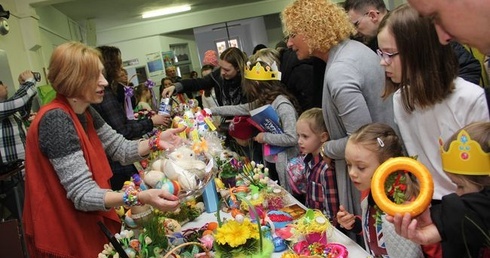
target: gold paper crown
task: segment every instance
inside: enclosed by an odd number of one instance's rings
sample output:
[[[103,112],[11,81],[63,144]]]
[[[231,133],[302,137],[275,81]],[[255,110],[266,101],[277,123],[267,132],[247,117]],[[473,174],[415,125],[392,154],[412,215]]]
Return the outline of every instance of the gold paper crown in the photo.
[[[250,67],[251,63],[247,61],[247,65],[244,72],[244,76],[246,79],[262,81],[269,80],[281,80],[281,72],[279,72],[276,63],[274,62],[270,66],[268,65],[264,67],[258,61],[254,67]]]
[[[447,152],[443,148],[443,142],[440,137],[439,140],[443,169],[448,172],[456,174],[467,175],[490,175],[490,153],[485,153],[477,141],[471,140],[470,136],[465,130],[461,130],[456,139],[451,143]]]

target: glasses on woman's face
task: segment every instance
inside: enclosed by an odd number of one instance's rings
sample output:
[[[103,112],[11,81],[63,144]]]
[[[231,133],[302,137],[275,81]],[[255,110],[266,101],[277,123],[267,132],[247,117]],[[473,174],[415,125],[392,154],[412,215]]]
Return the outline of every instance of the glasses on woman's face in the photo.
[[[293,39],[295,38],[297,34],[295,33],[290,33],[286,36],[285,36],[283,40],[287,43],[289,40],[289,39]]]
[[[379,49],[376,50],[378,51],[376,51],[379,57],[383,59],[388,65],[392,63],[392,58],[397,55],[399,54],[399,52],[387,53],[389,52],[384,52]]]

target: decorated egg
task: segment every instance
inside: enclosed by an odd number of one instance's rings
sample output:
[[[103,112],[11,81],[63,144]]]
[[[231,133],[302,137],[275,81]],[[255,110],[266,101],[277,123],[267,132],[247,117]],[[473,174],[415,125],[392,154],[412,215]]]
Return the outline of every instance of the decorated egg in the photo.
[[[125,212],[125,211],[123,206],[118,206],[120,207],[116,207],[114,208],[118,216],[120,217],[124,216]]]
[[[286,241],[279,237],[274,237],[273,240],[274,248],[274,252],[281,252],[287,249],[287,246]]]
[[[129,209],[126,213],[126,216],[124,217],[124,221],[127,227],[132,228],[137,228],[138,226],[135,222],[131,217],[131,212]]]
[[[181,229],[181,225],[176,220],[168,218],[165,218],[162,223],[164,228],[167,235],[170,234],[174,234],[172,233],[179,232]]]
[[[180,186],[178,182],[174,180],[166,180],[161,183],[162,184],[157,184],[157,187],[155,188],[158,188],[166,190],[170,193],[177,196],[180,191]]]

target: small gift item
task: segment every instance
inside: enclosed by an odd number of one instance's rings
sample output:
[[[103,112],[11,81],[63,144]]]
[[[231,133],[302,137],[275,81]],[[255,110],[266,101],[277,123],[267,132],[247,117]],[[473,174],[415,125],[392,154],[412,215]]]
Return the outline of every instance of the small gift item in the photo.
[[[297,232],[306,238],[309,243],[320,242],[318,243],[326,244],[327,242],[328,235],[331,235],[333,228],[329,221],[321,211],[317,210],[308,209],[304,216],[295,222],[295,227]]]

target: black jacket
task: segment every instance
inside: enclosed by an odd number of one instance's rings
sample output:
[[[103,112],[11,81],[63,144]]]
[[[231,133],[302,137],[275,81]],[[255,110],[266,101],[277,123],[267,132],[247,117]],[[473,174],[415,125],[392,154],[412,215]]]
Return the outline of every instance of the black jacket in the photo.
[[[296,97],[300,105],[302,112],[313,107],[321,107],[322,101],[323,80],[325,69],[325,62],[317,58],[312,58],[304,60],[298,60],[296,53],[291,49],[287,49],[282,52],[280,70],[282,74],[281,82],[285,85],[287,90]]]
[[[220,69],[216,69],[206,76],[202,78],[192,79],[184,79],[179,83],[183,86],[180,92],[192,92],[214,88],[216,96],[217,101],[219,106],[230,105],[234,105],[248,103],[241,87],[242,77],[240,73],[236,75],[232,80],[226,80],[221,77],[221,73]]]
[[[479,61],[462,45],[453,41],[449,44],[452,46],[459,63],[459,75],[457,75],[467,81],[471,82],[478,85],[480,84],[481,74],[481,66]]]
[[[450,194],[443,197],[441,203],[431,206],[431,217],[437,228],[442,238],[441,244],[444,258],[449,258],[480,257],[479,253],[484,247],[489,248],[490,240],[488,236],[490,227],[490,187],[486,187],[485,189],[479,192],[466,194],[459,196],[455,194]],[[469,255],[466,249],[468,247]]]

